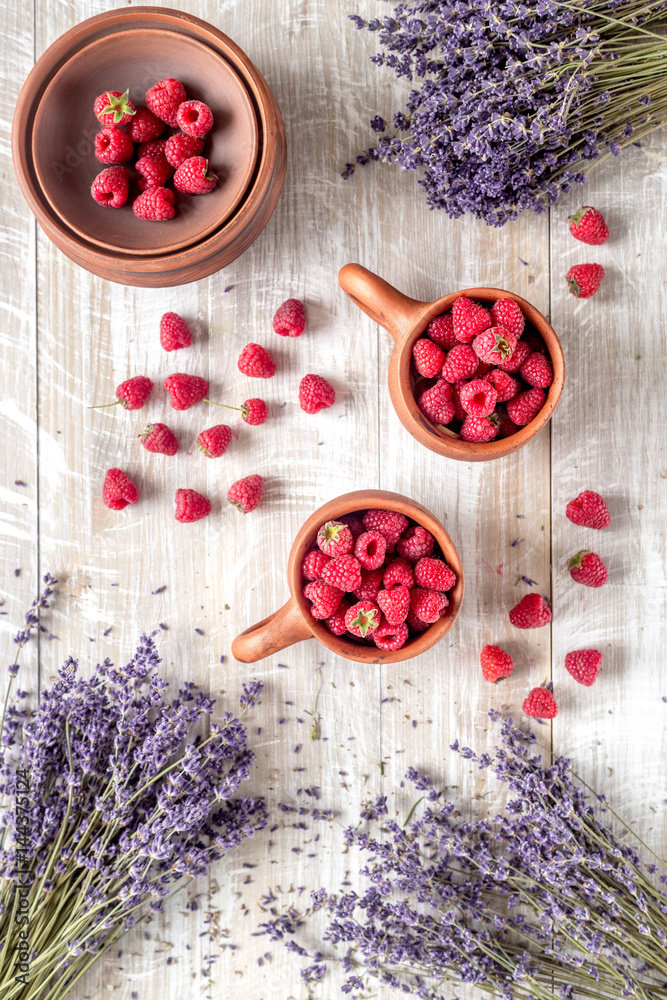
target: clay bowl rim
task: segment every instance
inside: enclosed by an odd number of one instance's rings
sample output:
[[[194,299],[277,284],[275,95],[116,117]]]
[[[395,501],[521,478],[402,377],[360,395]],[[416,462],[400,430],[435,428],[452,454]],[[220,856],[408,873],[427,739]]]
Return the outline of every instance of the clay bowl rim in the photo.
[[[336,654],[357,662],[374,663],[392,663],[411,659],[425,652],[439,642],[453,626],[461,609],[465,588],[463,565],[457,549],[444,526],[426,507],[404,495],[382,490],[360,490],[341,495],[327,502],[309,516],[296,534],[288,559],[287,574],[290,593],[307,627],[320,642]],[[399,650],[381,650],[377,647],[358,645],[343,637],[335,636],[318,620],[311,616],[308,603],[302,592],[301,566],[305,553],[313,546],[317,531],[323,523],[353,512],[370,508],[396,510],[420,524],[433,534],[446,562],[456,572],[457,582],[448,594],[450,602],[445,615],[423,632],[412,638]]]

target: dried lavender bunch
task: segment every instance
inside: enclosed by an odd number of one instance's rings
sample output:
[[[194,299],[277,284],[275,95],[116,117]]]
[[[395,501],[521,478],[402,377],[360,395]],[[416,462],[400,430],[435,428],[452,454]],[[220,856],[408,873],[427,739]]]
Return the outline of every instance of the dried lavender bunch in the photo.
[[[411,768],[406,775],[427,802],[422,816],[402,826],[388,819],[384,795],[363,809],[362,816],[380,827],[377,837],[360,828],[346,830],[346,840],[370,856],[360,873],[366,880],[363,891],[334,895],[323,889],[312,894],[315,909],[323,908],[330,920],[322,939],[346,951],[341,961],[348,977],[342,991],[360,998],[373,979],[424,1000],[445,1000],[444,987],[452,982],[474,984],[481,991],[506,1000],[587,997],[606,1000],[628,997],[662,1000],[667,997],[667,895],[658,885],[667,883],[664,864],[644,863],[635,849],[619,839],[606,821],[604,797],[599,796],[599,815],[571,774],[569,761],[561,758],[548,765],[534,752],[535,736],[516,727],[509,718],[502,725],[501,744],[492,755],[451,747],[507,784],[513,795],[503,813],[492,819],[463,822],[454,804],[447,803],[427,778]],[[303,919],[292,911],[272,919],[263,929],[276,939],[294,934]],[[302,974],[309,983],[323,978],[326,965],[321,951]],[[309,953],[290,939],[287,946],[303,956]]]
[[[0,792],[4,800],[0,853],[0,994],[4,1000],[59,1000],[108,947],[141,917],[162,910],[166,897],[208,870],[222,855],[266,824],[264,801],[238,794],[242,782],[248,778],[254,755],[246,742],[246,730],[240,719],[227,710],[220,721],[209,721],[215,701],[185,681],[175,697],[167,696],[168,683],[156,672],[160,661],[153,635],[145,635],[129,662],[117,670],[108,659],[96,666],[90,680],[77,677],[77,660],[67,659],[51,689],[42,692],[34,715],[10,705],[2,737]],[[46,591],[26,616],[27,628],[14,640],[22,646],[39,623],[39,610],[47,607],[54,580],[48,576]],[[243,686],[240,715],[255,703],[262,684],[256,681]],[[20,946],[18,934],[25,926],[27,945]],[[26,693],[17,691],[19,704]]]
[[[351,14],[357,28],[377,32],[382,49],[372,60],[414,83],[404,110],[393,115],[394,135],[386,134],[356,159],[361,165],[375,159],[398,164],[403,170],[423,169],[422,185],[430,208],[444,209],[452,218],[468,213],[499,227],[529,208],[539,213],[552,204],[594,165],[667,122],[667,38],[659,32],[667,22],[666,0],[541,0],[527,4],[517,0],[492,3],[487,0],[411,0],[397,5],[392,15],[368,20]],[[385,133],[387,122],[378,115],[370,123],[375,132]],[[354,171],[348,163],[344,177]]]

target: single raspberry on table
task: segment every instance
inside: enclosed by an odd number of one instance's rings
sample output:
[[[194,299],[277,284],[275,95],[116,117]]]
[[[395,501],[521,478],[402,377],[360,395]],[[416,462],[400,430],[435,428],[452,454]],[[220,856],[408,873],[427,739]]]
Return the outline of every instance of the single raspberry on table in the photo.
[[[522,378],[530,385],[534,387],[547,388],[553,381],[553,373],[551,365],[547,358],[543,354],[536,352],[532,352],[522,364],[519,370]]]
[[[427,337],[443,348],[448,351],[456,345],[457,341],[454,330],[453,317],[451,311],[436,317],[429,323],[425,332]]]
[[[546,600],[542,595],[532,593],[524,596],[510,611],[509,616],[510,622],[516,627],[523,629],[534,628],[545,626],[551,621],[552,615]]]
[[[166,157],[166,153],[167,139],[157,139],[141,143],[137,149],[137,158],[140,158],[148,156],[153,157]]]
[[[399,512],[383,509],[368,509],[363,516],[363,524],[368,531],[377,531],[385,537],[388,548],[395,547],[400,537],[409,525],[408,518]]]
[[[211,510],[211,505],[209,500],[201,494],[192,489],[177,489],[175,496],[176,509],[175,514],[175,519],[182,523],[190,523],[201,519],[209,515]]]
[[[266,421],[268,414],[268,407],[265,401],[260,398],[250,398],[242,403],[241,408],[241,416],[244,422],[252,426],[257,426],[262,424]]]
[[[393,651],[400,649],[404,646],[409,636],[409,631],[407,626],[403,623],[394,625],[384,622],[373,632],[373,640],[379,649]]]
[[[205,103],[194,100],[189,100],[180,104],[176,113],[176,122],[184,133],[197,137],[202,137],[210,131],[214,122],[212,111]]]
[[[600,245],[606,241],[609,235],[609,229],[602,214],[595,208],[591,206],[582,206],[575,214],[569,217],[570,227],[570,233],[577,239],[584,243],[591,245]]]
[[[160,120],[173,127],[177,127],[177,112],[180,105],[188,99],[184,86],[177,80],[167,77],[157,83],[146,92],[146,104],[149,110]]]
[[[489,417],[494,411],[498,395],[496,390],[490,382],[476,378],[465,384],[460,391],[460,397],[461,405],[468,415],[476,417]]]
[[[267,379],[273,377],[276,371],[276,367],[275,363],[263,346],[251,342],[244,347],[238,359],[238,368],[244,374],[250,377]]]
[[[135,164],[136,171],[140,175],[138,185],[142,192],[150,188],[164,187],[166,183],[173,174],[173,169],[164,157],[158,156],[151,157],[143,157],[137,160]]]
[[[575,297],[582,298],[588,298],[595,294],[599,289],[601,282],[605,275],[604,267],[596,263],[585,263],[587,264],[574,265],[569,269],[566,275],[566,279],[569,285],[569,290]]]
[[[119,164],[124,163],[131,159],[134,154],[134,147],[132,141],[122,129],[114,126],[106,126],[95,136],[94,145],[95,156],[101,162],[109,164]]]
[[[123,94],[113,90],[105,92],[97,97],[94,102],[94,114],[104,126],[113,125],[118,126],[130,124],[136,113],[135,106],[129,98],[129,87]]]
[[[301,409],[310,414],[318,413],[322,409],[331,407],[335,401],[335,391],[329,382],[320,375],[309,373],[302,378],[299,387],[299,401]]]
[[[545,687],[536,687],[531,690],[523,703],[522,708],[523,713],[529,717],[543,719],[552,719],[557,715],[558,711],[556,700],[551,690]]]
[[[361,565],[354,555],[348,554],[332,558],[324,567],[322,573],[322,580],[346,592],[353,592],[361,583]]]
[[[162,423],[152,423],[147,426],[140,436],[142,441],[143,447],[148,451],[154,453],[159,453],[172,456],[178,452],[178,441],[175,435],[168,426]]]
[[[273,317],[272,325],[275,333],[282,336],[293,337],[298,337],[304,332],[306,324],[306,317],[305,308],[302,302],[295,298],[290,298],[281,304],[278,308]]]
[[[349,554],[353,552],[355,544],[350,528],[341,521],[328,521],[318,529],[317,538],[317,544],[320,550],[332,558],[337,556]]]
[[[322,577],[322,572],[326,564],[330,561],[331,557],[327,555],[318,548],[309,550],[303,559],[301,568],[302,574],[306,580],[313,581]]]
[[[381,614],[379,608],[371,601],[361,601],[349,608],[345,616],[345,623],[348,631],[357,636],[363,638],[375,631],[379,627],[381,620]]]
[[[383,571],[380,567],[379,569],[370,571],[362,570],[361,577],[361,583],[353,592],[355,596],[358,600],[362,601],[366,600],[375,602],[381,589],[383,578]]]
[[[355,544],[354,553],[362,568],[366,570],[374,570],[379,568],[383,565],[385,557],[387,544],[385,538],[381,533],[374,531],[365,531],[356,539]]]
[[[105,207],[117,208],[123,206],[127,200],[130,186],[129,177],[125,169],[121,166],[111,166],[102,171],[94,180],[91,186],[91,195],[97,203]]]
[[[522,364],[531,353],[532,349],[529,343],[525,340],[519,340],[514,351],[509,357],[504,360],[499,360],[495,363],[497,368],[506,373],[512,374],[519,370]]]
[[[415,562],[424,557],[431,556],[434,550],[434,537],[425,529],[421,526],[417,525],[407,529],[397,543],[396,549],[399,556]]]
[[[483,677],[488,681],[495,683],[501,679],[511,675],[514,669],[514,663],[512,657],[506,652],[496,645],[486,645],[481,649],[480,659]]]
[[[117,386],[115,394],[117,399],[124,409],[131,410],[137,410],[142,408],[150,396],[153,386],[152,380],[146,376],[139,375],[124,381]]]
[[[574,581],[586,586],[596,588],[603,586],[607,581],[607,569],[602,559],[596,553],[586,550],[581,550],[569,560],[568,568]]]
[[[127,134],[133,143],[142,143],[149,142],[161,136],[165,128],[165,124],[146,108],[137,105],[135,113],[130,122]]]
[[[136,198],[133,204],[134,214],[139,218],[151,221],[167,221],[175,216],[174,199],[174,193],[169,189],[161,186],[148,188]]]
[[[303,592],[305,597],[311,602],[310,614],[317,619],[326,619],[335,614],[339,607],[344,594],[342,590],[327,583],[321,578],[306,585]]]
[[[492,316],[488,310],[464,296],[461,296],[454,301],[452,309],[453,325],[456,338],[460,343],[469,343],[479,334],[492,325]]]
[[[190,346],[192,342],[192,334],[187,324],[184,319],[174,312],[167,312],[161,317],[160,324],[160,341],[161,345],[165,351],[169,352]]]
[[[393,625],[402,624],[406,619],[410,609],[411,595],[411,591],[405,586],[399,585],[389,589],[382,590],[377,594],[376,602],[382,611],[388,624]]]
[[[444,351],[434,342],[426,337],[422,337],[416,341],[413,347],[412,354],[413,361],[419,374],[427,378],[432,378],[437,376],[441,370],[446,356]]]
[[[477,370],[479,362],[478,356],[469,344],[457,344],[447,355],[442,368],[442,376],[447,382],[454,383],[472,377]]]
[[[233,483],[228,490],[226,495],[228,500],[243,513],[245,514],[255,509],[261,501],[263,493],[263,478],[257,474],[252,474]]]
[[[579,683],[585,686],[591,686],[597,677],[603,658],[602,654],[596,649],[583,649],[567,653],[565,659],[565,667],[574,679]]]
[[[417,400],[417,404],[422,413],[435,424],[446,425],[454,419],[456,408],[454,397],[454,391],[451,384],[442,377],[432,386],[421,394]]]
[[[566,509],[566,516],[571,522],[581,526],[589,527],[599,530],[608,526],[611,520],[610,514],[605,500],[596,492],[588,490],[582,492],[573,500],[568,503]]]
[[[456,584],[456,574],[443,560],[429,557],[423,557],[415,564],[414,574],[417,585],[427,590],[444,591],[451,589]]]
[[[411,591],[410,607],[421,621],[430,624],[438,620],[450,602],[444,593],[429,589],[423,589],[415,586]]]
[[[219,457],[223,455],[227,449],[231,440],[232,434],[230,427],[223,424],[219,424],[204,430],[199,434],[196,440],[199,448],[206,457],[213,458]]]
[[[205,398],[208,392],[209,384],[207,380],[202,377],[181,373],[176,373],[167,377],[164,382],[164,387],[170,395],[172,408],[181,411],[189,408]]]
[[[385,588],[389,590],[396,586],[406,586],[409,590],[413,588],[415,584],[414,569],[407,558],[400,557],[387,565],[382,576],[382,581]]]
[[[204,148],[204,140],[200,138],[187,135],[184,133],[179,133],[169,137],[164,144],[163,154],[169,163],[176,169],[180,167],[186,160],[200,155]]]
[[[345,624],[345,615],[351,606],[351,603],[347,598],[342,599],[338,608],[330,617],[324,619],[324,623],[328,630],[333,634],[339,636],[343,635],[347,632],[347,628]]]
[[[494,303],[491,309],[491,314],[494,325],[502,327],[513,335],[518,340],[522,336],[525,326],[525,319],[522,311],[517,302],[512,299],[505,298],[501,298]]]
[[[218,177],[209,168],[209,160],[202,156],[193,156],[183,161],[174,174],[173,180],[174,186],[179,192],[194,195],[201,195],[211,192],[217,183]]]
[[[483,380],[488,382],[496,391],[496,403],[505,402],[517,395],[520,389],[520,383],[509,374],[497,368],[493,368],[489,372],[482,376]]]
[[[106,473],[103,486],[103,501],[107,507],[113,510],[122,510],[129,504],[137,504],[139,497],[137,487],[125,472],[117,468],[111,468]]]
[[[473,350],[481,360],[493,365],[498,365],[499,362],[504,362],[511,358],[517,346],[517,338],[502,327],[492,327],[475,337],[472,343]]]
[[[460,435],[462,439],[472,443],[487,443],[498,437],[499,431],[499,421],[494,412],[488,416],[479,417],[467,414],[460,430]]]
[[[537,387],[531,389],[519,394],[508,401],[506,405],[507,413],[513,423],[520,426],[524,426],[531,422],[543,407],[546,397],[544,389]]]

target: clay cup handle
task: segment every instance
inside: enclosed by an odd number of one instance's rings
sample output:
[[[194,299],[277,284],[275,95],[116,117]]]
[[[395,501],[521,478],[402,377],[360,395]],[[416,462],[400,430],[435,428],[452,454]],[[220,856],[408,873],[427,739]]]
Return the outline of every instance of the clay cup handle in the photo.
[[[377,323],[389,331],[394,339],[398,343],[417,326],[432,304],[409,298],[377,275],[357,263],[343,265],[338,275],[339,284],[348,297],[364,312]]]
[[[290,598],[285,605],[271,615],[247,629],[235,638],[232,644],[231,651],[235,659],[242,662],[255,662],[281,650],[295,643],[311,637],[313,634],[304,621],[294,599]]]

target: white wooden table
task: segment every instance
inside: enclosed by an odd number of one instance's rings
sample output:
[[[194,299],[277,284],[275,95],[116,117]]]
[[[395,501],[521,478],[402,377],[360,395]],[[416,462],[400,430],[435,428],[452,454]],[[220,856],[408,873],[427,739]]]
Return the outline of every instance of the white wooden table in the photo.
[[[61,580],[51,628],[58,638],[27,651],[22,687],[45,686],[68,653],[80,656],[83,670],[102,657],[127,658],[141,632],[167,624],[160,642],[166,674],[175,682],[186,677],[232,701],[246,677],[262,677],[267,688],[249,726],[258,757],[252,789],[265,794],[279,829],[262,835],[219,865],[209,883],[198,883],[158,921],[127,936],[121,953],[107,954],[72,996],[152,1000],[203,996],[271,1000],[306,997],[298,963],[281,948],[251,934],[262,917],[258,902],[270,886],[280,905],[298,901],[298,887],[334,886],[358,858],[341,854],[338,824],[296,831],[276,802],[306,800],[298,790],[315,784],[342,824],[354,818],[360,798],[384,790],[404,817],[413,798],[399,783],[409,763],[455,789],[464,809],[478,809],[494,783],[460,765],[448,747],[454,738],[482,750],[493,744],[488,709],[504,707],[518,717],[526,690],[552,676],[561,711],[553,724],[540,730],[655,848],[667,848],[665,767],[666,751],[665,431],[664,268],[667,221],[667,132],[594,171],[583,196],[578,189],[548,214],[493,231],[469,219],[453,221],[427,210],[413,175],[373,164],[343,182],[340,170],[369,140],[368,118],[397,107],[395,80],[369,63],[375,41],[346,20],[347,12],[378,13],[375,0],[185,0],[179,6],[214,23],[235,39],[263,71],[283,110],[289,145],[288,173],[280,204],[263,235],[243,257],[209,279],[165,291],[141,290],[104,282],[72,264],[42,235],[18,192],[8,152],[13,101],[35,58],[68,27],[115,4],[95,0],[23,5],[3,0],[2,220],[1,567],[3,653],[47,569]],[[513,289],[549,316],[564,346],[568,374],[563,399],[550,425],[532,444],[502,461],[472,465],[447,461],[416,445],[395,417],[385,385],[391,338],[351,305],[337,286],[336,271],[347,261],[359,261],[414,297],[432,299],[455,289],[486,284]],[[249,667],[232,660],[229,650],[234,635],[280,606],[287,597],[285,566],[294,532],[317,505],[348,490],[378,487],[412,495],[444,521],[464,560],[467,589],[460,620],[439,646],[416,660],[379,669],[338,659],[312,640]],[[115,385],[132,374],[145,373],[156,381],[183,367],[211,379],[213,397],[233,402],[258,394],[269,399],[272,417],[260,429],[244,426],[224,458],[208,462],[193,446],[197,432],[222,418],[198,407],[173,417],[156,396],[141,413],[85,408],[114,398]],[[524,592],[523,575],[554,602],[552,627],[518,634],[506,614]],[[608,500],[613,524],[601,533],[575,527],[564,518],[565,504],[583,489],[599,490]],[[588,248],[570,238],[566,216],[584,200],[602,208],[613,234],[602,248]],[[103,472],[117,464],[134,476],[142,495],[138,505],[118,515],[101,504]],[[147,422],[166,416],[188,444],[175,459],[147,454],[136,437]],[[309,417],[297,405],[297,382],[309,370],[327,376],[338,390],[334,408]],[[609,566],[609,583],[597,592],[572,583],[566,561],[581,547],[593,547]],[[267,345],[280,364],[275,379],[261,384],[245,379],[235,367],[239,351],[250,339]],[[305,299],[309,328],[299,341],[278,340],[270,328],[274,309],[289,295]],[[167,356],[158,345],[159,318],[168,309],[184,315],[197,331],[191,352]],[[254,471],[266,477],[266,500],[245,518],[223,500],[229,483]],[[572,262],[601,262],[608,274],[596,298],[577,302],[562,277]],[[485,642],[499,642],[515,656],[516,673],[498,688],[482,681],[478,653]],[[187,527],[173,520],[173,491],[184,484],[200,490],[213,501],[212,517]],[[596,645],[605,655],[595,687],[580,688],[563,669],[567,650]],[[205,909],[211,892],[219,957],[205,976]],[[321,739],[310,741],[311,712],[318,714]],[[316,996],[333,997],[335,976]],[[198,894],[199,909],[186,915],[188,899]]]

